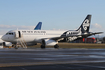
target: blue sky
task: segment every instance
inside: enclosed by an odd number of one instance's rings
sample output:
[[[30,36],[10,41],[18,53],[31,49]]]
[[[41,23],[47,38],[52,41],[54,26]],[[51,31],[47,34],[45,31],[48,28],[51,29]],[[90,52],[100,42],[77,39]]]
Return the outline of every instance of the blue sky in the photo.
[[[19,28],[22,29],[26,28],[33,29],[35,25],[39,22],[43,22],[42,29],[48,30],[55,29],[69,29],[71,30],[76,29],[80,26],[82,22],[85,18],[88,15],[86,14],[91,14],[92,16],[91,27],[91,31],[105,31],[105,27],[104,29],[105,23],[105,0],[0,0],[0,31],[4,30],[6,31],[15,29]]]

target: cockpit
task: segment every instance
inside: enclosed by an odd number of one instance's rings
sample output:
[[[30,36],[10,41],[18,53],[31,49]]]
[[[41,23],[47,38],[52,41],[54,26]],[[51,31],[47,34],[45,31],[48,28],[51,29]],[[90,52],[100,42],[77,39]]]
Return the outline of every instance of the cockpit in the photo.
[[[14,38],[15,32],[11,31],[8,32],[4,35],[3,35],[1,39],[5,41],[9,41],[8,42],[13,40]]]

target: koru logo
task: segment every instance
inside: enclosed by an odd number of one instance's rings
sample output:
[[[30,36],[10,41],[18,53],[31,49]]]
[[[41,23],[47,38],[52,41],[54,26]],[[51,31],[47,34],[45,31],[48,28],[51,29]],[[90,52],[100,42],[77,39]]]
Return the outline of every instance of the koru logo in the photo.
[[[87,30],[87,27],[89,27],[89,20],[87,18],[83,23],[83,29],[86,30]]]

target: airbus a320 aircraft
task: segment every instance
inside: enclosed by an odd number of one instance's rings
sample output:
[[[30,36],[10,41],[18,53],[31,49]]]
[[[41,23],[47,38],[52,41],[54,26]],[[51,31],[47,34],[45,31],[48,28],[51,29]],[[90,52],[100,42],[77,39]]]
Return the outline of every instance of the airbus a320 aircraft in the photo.
[[[86,37],[93,35],[103,33],[101,32],[94,33],[90,32],[89,31],[91,19],[91,15],[87,15],[87,16],[81,25],[77,30],[74,30],[70,31],[72,30],[65,31],[57,30],[59,31],[55,30],[12,30],[6,33],[2,38],[2,40],[9,42],[12,42],[15,46],[16,49],[17,47],[17,42],[22,44],[22,42],[24,46],[25,43],[30,43],[34,44],[37,43],[41,43],[41,48],[45,48],[45,46],[54,46],[54,48],[58,48],[60,46],[56,45],[58,44],[58,41],[66,39],[64,40],[68,41],[72,41],[75,40],[79,38]]]
[[[0,45],[8,47],[11,46],[13,46],[11,42],[8,42],[4,41],[1,39],[3,35],[0,35]],[[34,29],[35,30],[41,30],[42,22],[39,22]],[[26,44],[29,45],[30,45],[30,43]],[[35,44],[34,43],[34,45],[35,45]]]

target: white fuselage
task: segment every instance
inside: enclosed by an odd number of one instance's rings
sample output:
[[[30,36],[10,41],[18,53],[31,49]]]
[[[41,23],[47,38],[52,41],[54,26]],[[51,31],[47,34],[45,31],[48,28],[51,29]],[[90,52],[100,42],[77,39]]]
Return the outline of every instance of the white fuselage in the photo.
[[[46,31],[42,30],[33,30],[24,32],[20,31],[22,32],[22,36],[26,43],[27,42],[39,42],[40,44],[41,40],[42,39],[50,38],[55,37],[60,37],[61,35],[61,33],[62,35],[64,31],[56,31],[44,30]]]
[[[63,32],[67,32],[64,30],[13,30],[8,32],[1,38],[5,41],[12,42],[16,42],[22,40],[26,41],[24,42],[35,43],[41,43],[42,41],[42,39],[49,39],[59,37],[63,34],[65,33]],[[70,35],[72,34],[73,35],[78,34],[81,32],[79,31],[69,31],[65,34]]]
[[[62,31],[58,30],[60,31],[52,30],[12,30],[14,31],[10,31],[5,34],[2,38],[4,41],[12,42],[16,42],[20,40],[20,39],[24,39],[25,42],[39,42],[40,44],[41,40],[41,39],[45,38],[44,39],[46,38],[59,37],[66,31]],[[20,31],[20,36],[22,37],[19,37],[19,35],[18,31]]]

